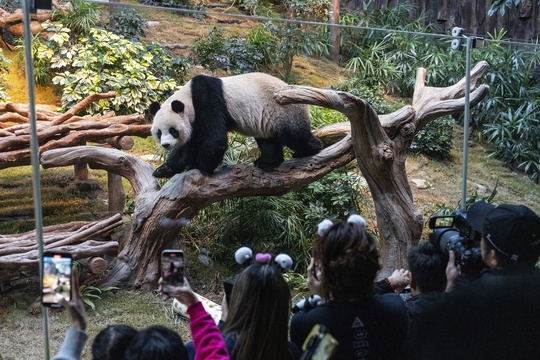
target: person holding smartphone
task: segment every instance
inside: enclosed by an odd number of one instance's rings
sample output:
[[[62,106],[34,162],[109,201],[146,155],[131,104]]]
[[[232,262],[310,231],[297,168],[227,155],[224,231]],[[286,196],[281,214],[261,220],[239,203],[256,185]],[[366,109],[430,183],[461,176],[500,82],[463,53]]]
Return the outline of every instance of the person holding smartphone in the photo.
[[[79,285],[77,269],[72,265],[71,274],[71,299],[67,300],[64,296],[60,297],[58,301],[59,305],[67,310],[72,326],[67,329],[64,341],[59,351],[51,360],[77,360],[81,358],[84,346],[89,336],[85,332],[87,323],[86,320],[86,313]]]
[[[175,299],[186,305],[188,314],[190,318],[190,328],[194,347],[196,352],[195,356],[195,360],[226,360],[230,359],[229,355],[219,329],[212,317],[204,308],[203,304],[199,300],[191,288],[187,279],[183,275],[183,281],[178,285],[168,284],[166,297]],[[145,349],[141,347],[135,352],[130,349],[127,352],[134,355],[125,357],[126,360],[145,359],[144,353],[152,354],[152,348]],[[163,278],[159,278],[159,291],[163,290]],[[188,359],[187,352],[185,352],[185,357],[177,355],[177,359]],[[147,342],[141,346],[150,346],[153,345]]]
[[[199,354],[195,359],[218,360],[229,360],[229,356],[219,330],[212,317],[208,314],[184,277],[181,286],[169,286],[169,297],[173,297],[187,306],[190,317],[190,327],[194,344]],[[152,339],[144,336],[155,330],[159,326],[151,326],[140,331],[124,325],[114,325],[106,328],[97,335],[92,347],[92,359],[107,360],[99,354],[117,354],[116,359],[155,359]],[[73,326],[67,330],[62,346],[59,351],[51,360],[80,360],[88,336],[86,332],[86,313],[80,292],[77,272],[74,268],[71,274],[72,293],[69,301],[63,297],[59,299],[59,305],[67,310]],[[177,336],[178,341],[165,344],[164,352],[170,351],[176,360],[187,360],[187,351],[183,356],[175,350],[180,347],[185,349],[180,337]],[[97,341],[104,337],[109,338],[110,341]],[[162,279],[160,279],[160,290],[162,285]],[[142,343],[143,347],[135,347]],[[164,345],[161,341],[158,345]]]

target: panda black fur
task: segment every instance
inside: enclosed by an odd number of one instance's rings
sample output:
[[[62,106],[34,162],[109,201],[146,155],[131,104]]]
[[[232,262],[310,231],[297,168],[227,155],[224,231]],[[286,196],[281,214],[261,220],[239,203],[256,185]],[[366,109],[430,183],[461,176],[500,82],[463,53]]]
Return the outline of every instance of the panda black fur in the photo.
[[[254,164],[264,169],[270,169],[284,162],[283,145],[291,148],[294,152],[293,157],[302,157],[314,155],[322,149],[321,141],[313,135],[310,128],[308,106],[299,104],[281,105],[274,100],[274,92],[288,84],[274,77],[263,73],[250,73],[220,78],[199,75],[193,78],[160,106],[154,103],[150,107],[150,112],[154,117],[151,133],[164,149],[172,151],[165,163],[154,171],[154,177],[170,177],[185,170],[196,169],[206,173],[212,173],[222,161],[228,144],[227,131],[234,131],[246,136],[254,136],[262,154]]]

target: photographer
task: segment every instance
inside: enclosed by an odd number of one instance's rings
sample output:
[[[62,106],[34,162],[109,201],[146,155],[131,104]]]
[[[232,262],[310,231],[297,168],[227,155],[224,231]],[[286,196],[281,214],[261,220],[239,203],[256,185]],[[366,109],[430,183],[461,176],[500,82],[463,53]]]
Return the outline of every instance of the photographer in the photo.
[[[466,220],[471,229],[481,234],[480,245],[481,258],[485,266],[478,280],[461,283],[456,287],[459,271],[454,261],[457,256],[453,251],[449,251],[449,261],[447,266],[448,290],[439,305],[431,309],[418,322],[414,336],[409,338],[408,358],[416,360],[439,359],[484,360],[509,359],[516,358],[530,360],[540,359],[540,349],[537,330],[540,326],[540,273],[535,266],[540,256],[540,217],[526,206],[506,204],[495,206],[482,201],[472,204],[468,209]]]
[[[540,256],[540,217],[525,205],[516,205],[504,204],[496,206],[483,201],[471,204],[466,215],[470,227],[482,235],[480,243],[481,255],[486,267],[482,272],[482,279],[495,278],[501,276],[514,275],[533,270]],[[455,253],[450,250],[447,268],[447,292],[455,289],[460,273],[459,269],[455,264]]]

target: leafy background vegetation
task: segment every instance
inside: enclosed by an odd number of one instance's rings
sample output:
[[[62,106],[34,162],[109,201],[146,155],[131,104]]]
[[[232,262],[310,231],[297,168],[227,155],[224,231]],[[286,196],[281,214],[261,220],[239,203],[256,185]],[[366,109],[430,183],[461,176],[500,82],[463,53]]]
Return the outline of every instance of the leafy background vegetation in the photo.
[[[98,114],[113,108],[117,113],[144,112],[151,101],[162,101],[194,74],[205,71],[220,75],[257,71],[273,73],[290,82],[348,91],[370,102],[379,114],[386,114],[409,103],[413,92],[416,67],[427,68],[427,83],[431,86],[448,86],[465,75],[464,53],[450,50],[451,37],[441,37],[434,25],[425,23],[425,14],[411,20],[409,4],[369,12],[362,11],[341,13],[340,67],[328,64],[329,42],[327,2],[316,0],[285,0],[275,4],[253,0],[241,0],[239,9],[227,10],[236,15],[256,14],[264,17],[262,21],[245,20],[249,25],[209,22],[202,4],[171,0],[158,2],[146,0],[143,3],[179,9],[200,9],[200,12],[169,12],[119,4],[117,12],[109,17],[106,6],[76,0],[74,13],[57,13],[45,31],[48,36],[34,38],[33,48],[36,83],[44,89],[53,89],[60,108],[65,110],[93,91],[116,91],[117,99],[103,101],[88,109],[89,114]],[[295,291],[304,291],[302,274],[308,261],[316,223],[323,218],[342,219],[353,211],[367,217],[369,229],[376,233],[373,205],[367,187],[355,166],[351,164],[304,188],[280,197],[257,197],[226,200],[204,209],[179,235],[179,243],[189,251],[188,260],[196,289],[219,301],[221,279],[235,270],[231,255],[238,246],[249,245],[258,251],[287,252],[294,256],[296,273],[288,277]],[[515,201],[517,194],[525,194],[522,201],[535,208],[538,193],[534,188],[540,172],[538,70],[540,52],[537,46],[514,46],[504,38],[506,32],[502,30],[490,35],[485,47],[472,51],[473,63],[486,59],[491,66],[482,81],[490,86],[489,96],[472,110],[470,156],[476,165],[471,174],[471,200],[479,196],[477,184],[482,184],[486,196],[496,193],[495,200]],[[458,205],[458,196],[448,188],[460,189],[460,138],[463,134],[461,116],[438,119],[417,134],[406,166],[414,176],[428,179],[428,188],[424,193],[414,188],[416,205],[426,217],[442,209],[452,209]],[[70,186],[70,170],[44,172],[44,203],[45,225],[100,217],[107,212],[105,201],[81,198]],[[28,168],[4,169],[0,178],[5,220],[0,226],[0,234],[22,232],[32,228],[32,198],[14,194],[14,188],[31,193]],[[183,40],[190,38],[188,52],[168,51],[158,39],[166,34],[151,28],[146,21],[157,19],[178,36],[183,28]],[[255,147],[252,139],[232,136],[225,163],[252,162]],[[316,128],[346,120],[340,113],[312,106],[312,126]],[[112,301],[109,292],[103,293],[88,279],[89,298],[100,312]],[[156,152],[156,145],[150,139],[137,139],[132,153],[139,155]],[[9,53],[0,55],[1,80],[13,75],[5,72],[10,63],[23,64]],[[0,81],[0,99],[7,100],[13,89],[11,81]],[[106,174],[93,170],[92,174],[106,189]],[[147,311],[135,301],[122,312]],[[133,199],[126,201],[126,214],[130,211]],[[116,294],[117,301],[131,302]],[[150,296],[145,302],[160,302]],[[179,330],[186,336],[186,327]],[[532,180],[523,182],[524,175]]]

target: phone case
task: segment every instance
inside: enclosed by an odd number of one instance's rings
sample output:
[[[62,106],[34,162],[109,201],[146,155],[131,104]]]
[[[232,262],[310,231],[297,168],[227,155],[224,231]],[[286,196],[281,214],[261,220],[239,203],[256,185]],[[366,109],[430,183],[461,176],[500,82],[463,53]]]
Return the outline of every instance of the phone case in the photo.
[[[172,288],[177,287],[183,286],[184,282],[184,274],[185,264],[184,255],[182,250],[163,250],[161,259],[162,273],[162,291],[164,294],[168,294]]]
[[[48,251],[43,253],[42,266],[42,282],[41,286],[42,292],[42,303],[44,306],[55,307],[60,307],[59,301],[63,298],[70,302],[71,298],[71,286],[72,264],[72,258],[71,253]]]

